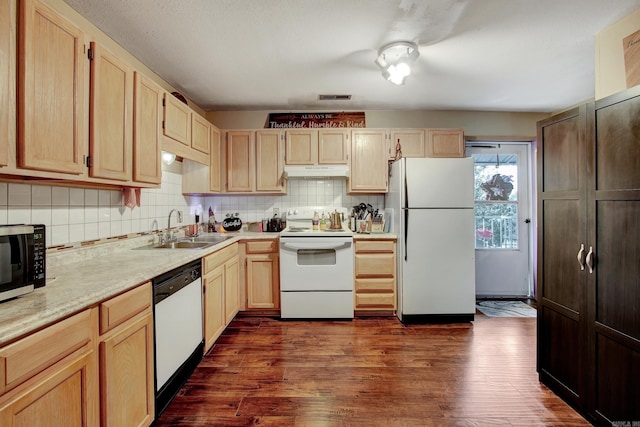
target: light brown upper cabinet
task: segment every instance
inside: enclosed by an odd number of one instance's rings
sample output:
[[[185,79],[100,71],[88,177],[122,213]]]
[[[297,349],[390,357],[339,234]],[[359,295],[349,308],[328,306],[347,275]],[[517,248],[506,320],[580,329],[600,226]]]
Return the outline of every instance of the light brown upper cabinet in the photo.
[[[284,139],[281,131],[269,131],[238,130],[226,132],[226,173],[227,181],[226,192],[230,193],[237,192],[245,193],[252,192],[260,193],[283,194],[286,190],[283,178],[284,164]]]
[[[187,146],[191,146],[191,109],[177,98],[169,93],[165,93],[164,98],[164,112],[163,131],[164,135]]]
[[[263,192],[272,192],[276,193],[285,191],[283,174],[284,170],[283,163],[283,135],[281,131],[265,131],[256,131],[256,152],[255,156],[256,162],[256,191]]]
[[[211,137],[210,158],[209,172],[210,192],[218,192],[218,193],[222,191],[222,182],[221,178],[223,169],[221,151],[221,132],[216,126],[210,126]]]
[[[208,154],[210,153],[210,145],[211,135],[210,131],[211,125],[206,119],[192,112],[191,117],[191,147],[203,153]]]
[[[388,192],[388,153],[386,135],[384,130],[373,130],[359,129],[352,131],[350,167],[350,177],[348,181],[348,193],[365,193]]]
[[[392,160],[396,158],[397,150],[401,150],[402,157],[412,158],[413,157],[426,157],[425,142],[425,133],[424,129],[391,129],[390,133],[389,154],[389,159]]]
[[[286,130],[285,164],[290,165],[311,165],[316,164],[317,160],[318,146],[318,131],[311,129],[298,129],[294,130]]]
[[[255,188],[255,174],[254,131],[231,131],[227,132],[226,150],[227,158],[226,168],[227,172],[227,192],[252,192]]]
[[[133,71],[129,65],[103,48],[97,42],[91,42],[90,56],[91,60],[90,113],[89,125],[90,129],[90,152],[91,160],[89,165],[91,177],[123,181],[131,180],[132,176],[131,167],[133,130],[132,132],[133,112]]]
[[[298,129],[294,130],[286,130],[286,136],[285,161],[287,165],[341,164],[347,164],[349,149],[348,143],[349,131],[344,129],[322,129],[318,130],[314,129]]]
[[[318,164],[347,164],[348,162],[349,144],[348,146],[349,131],[347,130],[322,129],[318,131]]]
[[[17,143],[18,164],[21,168],[77,174],[84,173],[83,155],[84,139],[85,74],[84,37],[83,31],[37,0],[22,0],[19,5],[18,103],[18,139]]]
[[[15,100],[12,94],[15,94],[15,22],[12,18],[13,16],[13,2],[9,0],[0,0],[0,108],[0,167],[8,165],[9,139],[14,137],[15,131],[13,119],[15,112]]]
[[[162,100],[163,92],[160,87],[138,72],[134,73],[134,116],[133,139],[133,179],[138,182],[144,182],[156,184],[161,184],[161,168],[160,133],[162,118]]]
[[[431,128],[427,130],[427,157],[440,157],[444,158],[455,157],[465,157],[464,148],[465,144],[464,139],[464,129],[443,129]]]

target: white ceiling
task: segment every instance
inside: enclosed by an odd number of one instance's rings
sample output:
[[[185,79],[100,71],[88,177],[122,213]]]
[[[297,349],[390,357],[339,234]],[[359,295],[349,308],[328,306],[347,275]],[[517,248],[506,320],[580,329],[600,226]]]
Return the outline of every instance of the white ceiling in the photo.
[[[315,110],[438,109],[551,112],[594,98],[594,35],[640,7],[640,0],[108,0],[64,0],[185,95],[206,110]],[[379,48],[400,39],[419,43],[420,54],[413,72],[404,86],[396,86],[384,80],[374,62]],[[318,94],[351,94],[352,101],[318,101]]]

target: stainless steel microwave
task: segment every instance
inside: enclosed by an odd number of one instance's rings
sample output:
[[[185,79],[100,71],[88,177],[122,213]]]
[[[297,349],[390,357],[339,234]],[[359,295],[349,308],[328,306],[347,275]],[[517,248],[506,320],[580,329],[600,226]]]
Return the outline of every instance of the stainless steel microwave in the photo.
[[[36,288],[45,286],[46,277],[45,270],[46,266],[45,257],[46,252],[45,225],[0,225],[0,301],[14,298],[32,291]]]

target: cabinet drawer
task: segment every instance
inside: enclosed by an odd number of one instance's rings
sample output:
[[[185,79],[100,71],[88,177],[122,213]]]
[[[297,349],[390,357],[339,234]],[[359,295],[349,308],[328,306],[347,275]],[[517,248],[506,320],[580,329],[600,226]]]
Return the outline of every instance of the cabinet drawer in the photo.
[[[395,248],[395,241],[391,240],[355,240],[355,252],[394,252]]]
[[[395,254],[391,253],[370,253],[362,254],[356,253],[355,258],[355,264],[354,269],[356,277],[367,276],[374,276],[395,277]]]
[[[395,278],[359,278],[355,280],[355,289],[357,293],[391,293],[395,292]]]
[[[102,334],[119,325],[138,314],[151,307],[152,297],[151,281],[140,286],[124,293],[100,304],[100,333]]]
[[[218,266],[223,263],[230,258],[238,254],[238,243],[233,243],[233,244],[218,251],[204,257],[203,260],[203,270],[202,272],[203,276],[211,272]]]
[[[275,239],[274,240],[270,240],[248,241],[245,243],[246,247],[246,254],[259,253],[263,253],[278,252],[279,248],[278,241],[279,240]]]
[[[387,293],[389,294],[380,294],[373,293],[369,294],[356,294],[356,309],[368,308],[377,309],[395,309],[395,294]]]
[[[38,332],[32,334],[12,344],[0,349],[0,394],[13,388],[74,352],[90,344],[95,330],[95,309],[88,309],[71,317],[54,324]]]

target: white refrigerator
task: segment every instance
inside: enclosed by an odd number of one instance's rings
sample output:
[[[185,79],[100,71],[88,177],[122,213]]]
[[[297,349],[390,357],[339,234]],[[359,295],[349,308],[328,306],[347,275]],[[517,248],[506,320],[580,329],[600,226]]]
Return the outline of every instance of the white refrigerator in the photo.
[[[392,163],[388,194],[385,200],[385,208],[393,209],[393,232],[398,235],[397,254],[397,268],[398,316],[402,322],[423,321],[445,322],[468,321],[474,320],[475,306],[474,174],[472,158],[403,158]]]

